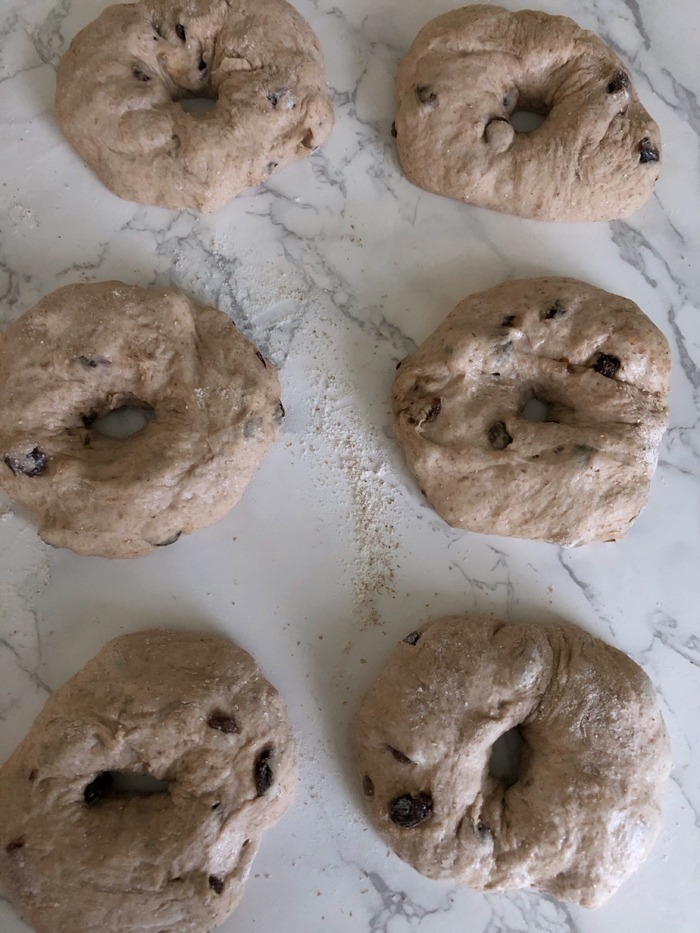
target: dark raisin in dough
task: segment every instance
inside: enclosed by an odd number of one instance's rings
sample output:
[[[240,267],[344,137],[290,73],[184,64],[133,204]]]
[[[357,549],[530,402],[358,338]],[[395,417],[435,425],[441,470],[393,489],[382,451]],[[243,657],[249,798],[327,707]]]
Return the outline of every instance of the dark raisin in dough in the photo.
[[[389,806],[389,818],[401,828],[412,829],[429,819],[433,810],[433,802],[432,795],[427,792],[420,792],[416,795],[404,794],[394,799]]]

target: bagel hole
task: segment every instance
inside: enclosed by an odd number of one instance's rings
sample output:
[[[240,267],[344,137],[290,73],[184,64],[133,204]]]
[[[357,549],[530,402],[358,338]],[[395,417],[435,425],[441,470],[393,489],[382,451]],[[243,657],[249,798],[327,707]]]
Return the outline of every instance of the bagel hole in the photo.
[[[547,403],[532,395],[525,403],[520,413],[521,418],[532,423],[540,423],[549,421],[549,411],[550,407]]]
[[[528,133],[533,131],[540,127],[546,119],[546,115],[527,110],[516,110],[510,116],[510,122],[516,132],[523,133]]]
[[[107,771],[99,773],[96,778],[84,788],[84,798],[86,803],[93,804],[105,799],[118,797],[123,798],[145,797],[169,793],[172,781],[159,779],[148,774],[114,771]]]
[[[216,99],[208,97],[193,97],[189,98],[183,98],[178,101],[183,111],[195,117],[207,115],[215,109],[217,103]]]
[[[492,748],[489,764],[489,774],[508,788],[517,782],[520,776],[523,753],[525,744],[519,727],[515,727],[502,735],[497,739]]]
[[[126,439],[139,432],[149,424],[155,416],[155,410],[149,406],[142,407],[130,405],[123,405],[92,421],[88,419],[90,428],[100,435],[120,439]]]

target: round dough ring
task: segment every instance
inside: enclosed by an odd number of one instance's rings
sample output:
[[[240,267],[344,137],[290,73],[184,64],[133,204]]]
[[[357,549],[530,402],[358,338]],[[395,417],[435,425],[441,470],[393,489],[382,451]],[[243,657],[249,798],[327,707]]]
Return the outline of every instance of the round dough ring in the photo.
[[[600,906],[647,857],[660,825],[660,799],[670,768],[669,741],[649,678],[627,655],[568,624],[506,624],[490,616],[443,617],[406,637],[395,649],[352,724],[355,753],[371,818],[385,842],[402,858],[427,877],[454,881],[486,892],[533,887],[587,907]],[[518,726],[524,744],[519,774],[510,787],[489,773],[490,756],[496,740]]]
[[[223,638],[155,629],[115,638],[77,674],[49,698],[27,736],[0,770],[0,884],[37,933],[205,933],[223,921],[238,903],[263,831],[281,817],[293,798],[297,778],[294,743],[285,708],[276,690],[264,679],[251,656]],[[119,787],[117,776],[126,773],[171,782],[166,789],[148,795]]]
[[[394,383],[393,400],[396,434],[425,496],[449,524],[476,532],[540,539],[568,546],[621,538],[645,504],[668,414],[670,351],[664,336],[633,302],[570,278],[547,277],[509,282],[464,299],[420,348],[402,360]],[[547,409],[543,423],[527,420],[530,399],[537,398]]]
[[[400,66],[397,81],[399,108],[395,124],[398,154],[408,180],[426,190],[491,209],[540,220],[573,221],[603,221],[628,216],[648,199],[659,176],[661,149],[659,129],[640,103],[623,62],[597,37],[568,18],[527,10],[512,13],[500,7],[476,5],[446,13],[429,22],[419,33]],[[513,112],[526,110],[547,116],[543,124],[531,132],[515,132],[509,119]]]
[[[25,505],[39,525],[39,535],[51,545],[70,548],[79,554],[109,557],[135,557],[176,541],[181,536],[213,523],[233,508],[274,439],[282,410],[276,371],[237,330],[226,314],[191,301],[175,288],[147,289],[115,282],[69,285],[49,294],[0,334],[0,487],[14,500]],[[126,405],[153,409],[156,417],[139,432],[126,439],[103,436],[91,428],[93,420]]]
[[[76,36],[57,67],[56,111],[66,138],[108,188],[122,198],[163,207],[214,211],[246,188],[264,182],[276,168],[305,157],[327,139],[334,121],[319,44],[308,24],[285,0],[188,0],[187,4],[174,4],[168,0],[142,0],[136,3],[111,6]],[[216,100],[213,111],[197,115],[183,111],[180,100],[196,97]]]

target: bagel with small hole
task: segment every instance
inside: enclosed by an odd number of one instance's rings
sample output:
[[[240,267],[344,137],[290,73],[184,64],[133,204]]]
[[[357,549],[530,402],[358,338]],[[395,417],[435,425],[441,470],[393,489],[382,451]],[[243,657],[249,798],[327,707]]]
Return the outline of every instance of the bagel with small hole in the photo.
[[[570,278],[545,277],[508,282],[464,299],[425,342],[399,364],[393,387],[394,428],[410,469],[428,500],[450,525],[481,533],[540,539],[567,546],[615,540],[623,536],[645,504],[668,417],[670,354],[667,340],[647,316],[631,301]]]
[[[57,73],[56,108],[59,124],[70,143],[105,185],[121,198],[168,208],[214,211],[246,188],[260,184],[276,169],[308,155],[328,139],[334,120],[319,43],[308,24],[286,0],[190,0],[174,3],[164,0],[140,0],[136,3],[111,6],[76,36],[60,62]],[[207,98],[215,103],[210,112],[186,112],[180,104],[190,98]]]
[[[249,654],[225,639],[191,632],[152,630],[117,637],[48,699],[27,736],[0,769],[0,887],[38,933],[206,933],[224,920],[238,904],[263,831],[278,821],[292,801],[296,785],[295,748],[285,706]]]
[[[659,129],[638,99],[628,68],[603,41],[568,18],[529,10],[512,12],[496,6],[475,5],[448,12],[432,20],[420,31],[400,66],[397,81],[399,106],[394,129],[400,162],[409,181],[426,190],[494,210],[534,219],[556,221],[603,221],[629,216],[649,198],[659,175],[662,153]],[[510,119],[516,111],[534,112],[545,117],[543,124],[530,132],[516,132]]]
[[[589,908],[603,904],[648,856],[660,827],[662,794],[670,769],[669,741],[652,686],[644,672],[628,656],[575,627],[564,624],[508,624],[486,615],[442,618],[408,634],[394,650],[380,676],[369,691],[353,723],[354,748],[367,809],[382,839],[403,859],[424,875],[491,892],[531,887]],[[514,729],[520,731],[522,748],[519,766],[506,782],[494,775],[490,766],[495,745]]]
[[[221,518],[236,504],[273,441],[283,413],[277,372],[221,311],[195,303],[176,288],[148,289],[115,281],[65,286],[48,295],[0,334],[0,488],[31,513],[45,542],[86,555],[121,558],[145,555]],[[101,417],[124,406],[151,410],[154,418],[138,432],[125,439],[102,435],[95,427]]]

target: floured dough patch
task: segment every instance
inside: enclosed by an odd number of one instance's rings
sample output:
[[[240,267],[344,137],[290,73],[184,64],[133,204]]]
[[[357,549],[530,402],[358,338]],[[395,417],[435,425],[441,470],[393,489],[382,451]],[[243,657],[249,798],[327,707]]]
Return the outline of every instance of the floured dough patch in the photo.
[[[567,546],[621,538],[645,504],[668,414],[670,351],[664,336],[633,302],[572,279],[549,277],[514,281],[471,296],[460,303],[425,343],[400,364],[393,388],[394,427],[411,469],[428,500],[449,524],[482,533],[541,539]]]
[[[366,803],[378,832],[400,857],[427,877],[455,881],[486,892],[533,887],[588,907],[602,905],[647,857],[660,827],[660,800],[670,769],[669,741],[649,679],[626,655],[571,625],[507,624],[488,616],[442,618],[410,634],[398,645],[365,699],[353,725],[353,740]],[[489,771],[494,743],[517,727],[523,744],[518,772],[505,781]]]
[[[290,804],[297,784],[294,743],[283,702],[246,652],[222,638],[155,629],[116,638],[48,700],[25,739],[0,770],[0,885],[36,933],[205,933],[224,920],[242,898],[244,884],[263,831],[278,820]]]
[[[149,289],[112,282],[66,286],[48,295],[0,335],[0,487],[30,511],[45,542],[84,554],[112,557],[134,557],[173,543],[181,536],[211,524],[228,512],[238,500],[274,439],[282,411],[275,368],[240,334],[224,312],[197,304],[175,288]],[[125,405],[154,410],[153,420],[126,440],[104,436],[92,428],[95,420]]]
[[[661,148],[659,129],[638,100],[628,69],[600,39],[568,18],[527,10],[513,13],[497,6],[473,5],[447,13],[429,22],[419,33],[401,65],[397,80],[399,108],[395,123],[399,158],[409,180],[426,190],[491,209],[535,219],[563,221],[598,221],[626,217],[648,199],[659,175]],[[535,112],[546,117],[542,125],[528,133],[514,131],[510,116],[517,111]]]
[[[65,136],[107,187],[122,198],[165,207],[214,211],[246,188],[264,182],[275,169],[307,156],[327,139],[334,121],[319,42],[306,22],[286,0],[190,0],[184,5],[164,0],[143,0],[137,3],[111,6],[77,35],[57,67],[56,111]],[[212,111],[195,115],[182,109],[181,99],[208,98],[216,102]]]

